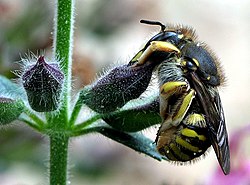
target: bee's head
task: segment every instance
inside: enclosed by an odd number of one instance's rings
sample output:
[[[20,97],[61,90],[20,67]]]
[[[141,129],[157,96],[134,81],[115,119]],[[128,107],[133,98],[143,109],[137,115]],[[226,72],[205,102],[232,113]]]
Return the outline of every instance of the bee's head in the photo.
[[[213,86],[217,86],[220,85],[223,80],[220,73],[221,70],[216,58],[212,55],[214,54],[210,52],[204,47],[206,46],[197,45],[199,44],[193,42],[185,45],[182,50],[182,54],[183,58],[182,65],[183,67],[187,72],[196,71],[200,78],[205,83]]]

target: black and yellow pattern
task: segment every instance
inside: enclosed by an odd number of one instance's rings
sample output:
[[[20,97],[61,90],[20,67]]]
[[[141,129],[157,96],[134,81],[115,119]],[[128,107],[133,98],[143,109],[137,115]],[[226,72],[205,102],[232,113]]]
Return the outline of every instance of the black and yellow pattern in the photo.
[[[159,133],[157,143],[157,147],[160,153],[165,156],[169,159],[175,161],[179,161],[183,162],[190,161],[203,155],[206,151],[211,145],[207,131],[204,115],[193,113],[188,115],[186,119],[180,124],[176,127],[173,127],[170,129],[167,129]],[[172,134],[172,137],[169,137],[169,132],[172,133],[174,128],[174,134]],[[205,127],[201,127],[202,124]]]
[[[217,59],[211,51],[205,44],[198,41],[194,30],[187,27],[179,26],[175,27],[171,26],[166,26],[159,22],[142,20],[142,23],[161,26],[161,31],[150,39],[140,51],[133,58],[128,65],[136,67],[147,63],[154,64],[158,73],[160,108],[160,112],[162,120],[161,126],[157,135],[156,142],[158,151],[169,159],[173,161],[183,162],[190,161],[199,157],[205,153],[208,148],[212,145],[224,174],[228,174],[230,170],[230,157],[228,141],[224,115],[219,94],[216,88],[224,82],[224,75]]]

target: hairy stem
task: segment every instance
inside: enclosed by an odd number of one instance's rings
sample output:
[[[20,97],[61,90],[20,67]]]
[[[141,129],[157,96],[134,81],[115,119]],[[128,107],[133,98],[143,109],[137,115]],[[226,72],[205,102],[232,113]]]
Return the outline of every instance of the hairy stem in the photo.
[[[58,115],[52,114],[46,114],[46,117],[50,131],[49,135],[50,139],[50,172],[49,170],[50,178],[50,185],[67,185],[67,177],[68,171],[67,167],[68,155],[68,146],[69,138],[66,134],[68,125],[69,117],[70,102],[71,96],[70,94],[71,90],[71,80],[72,58],[73,36],[73,23],[74,21],[73,16],[74,4],[74,0],[56,0],[55,14],[54,41],[53,45],[54,51],[54,57],[59,59],[61,68],[65,76],[64,81],[64,89],[63,93],[61,109],[59,110]]]
[[[68,146],[69,138],[65,136],[61,135],[63,136],[58,135],[60,136],[54,136],[50,137],[50,185],[66,185],[67,183],[67,166],[68,150]]]
[[[60,112],[60,117],[65,121],[64,123],[68,121],[68,117],[70,101],[71,84],[71,80],[72,58],[73,38],[74,8],[74,0],[57,0],[56,7],[55,24],[54,47],[54,57],[60,59],[60,65],[65,76],[63,99],[63,103],[62,108]]]

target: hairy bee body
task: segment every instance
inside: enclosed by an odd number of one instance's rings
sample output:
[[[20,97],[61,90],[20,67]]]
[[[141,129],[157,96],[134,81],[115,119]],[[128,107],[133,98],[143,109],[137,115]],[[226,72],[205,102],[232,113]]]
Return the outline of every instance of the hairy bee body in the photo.
[[[230,156],[228,140],[223,109],[217,87],[222,84],[225,79],[218,61],[214,55],[205,44],[198,42],[194,30],[187,27],[167,27],[159,22],[141,20],[142,23],[161,26],[161,31],[150,39],[145,45],[133,58],[128,64],[133,66],[144,65],[148,63],[155,65],[158,73],[160,108],[160,113],[162,120],[160,128],[157,135],[156,142],[158,151],[172,161],[184,162],[191,161],[204,154],[208,148],[212,145],[224,174],[228,174],[230,170]]]
[[[169,160],[175,161],[186,162],[198,158],[205,153],[207,149],[211,146],[207,132],[207,125],[203,114],[196,99],[194,99],[187,112],[185,116],[177,126],[172,126],[166,129],[164,123],[159,130],[158,135],[156,141],[158,150],[161,154],[166,156]],[[162,62],[158,67],[158,77],[160,87],[167,82],[172,82],[179,81],[188,82],[183,71],[180,66],[181,66],[180,62],[174,58],[170,58],[172,59]],[[160,96],[160,109],[161,115],[164,120],[168,118],[172,113],[176,112],[175,108],[176,103],[182,94],[175,93],[170,97],[164,100],[164,97]]]
[[[172,127],[163,131],[159,133],[157,144],[157,148],[160,153],[165,156],[169,159],[173,161],[187,162],[202,156],[211,145],[207,132],[207,127],[201,127],[200,124],[204,124],[201,122],[205,122],[204,116],[200,114],[192,113],[189,113],[183,122],[176,127]]]

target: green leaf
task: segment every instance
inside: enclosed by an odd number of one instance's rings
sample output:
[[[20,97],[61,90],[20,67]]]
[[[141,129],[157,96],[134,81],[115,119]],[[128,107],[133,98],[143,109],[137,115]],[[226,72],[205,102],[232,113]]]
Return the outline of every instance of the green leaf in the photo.
[[[12,99],[22,98],[23,97],[25,93],[22,88],[18,87],[17,85],[7,78],[3,76],[0,75],[0,96],[7,97],[11,98]]]
[[[13,121],[19,117],[19,116],[22,112],[24,108],[24,104],[20,99],[18,100],[13,100],[9,98],[1,97],[0,98],[0,125],[5,125],[12,122]]]
[[[103,118],[104,121],[115,129],[127,132],[136,132],[144,129],[159,123],[161,122],[161,118],[159,114],[159,99],[156,95],[152,97],[148,97],[143,99],[131,102],[122,109],[120,110],[107,115],[104,115]]]
[[[105,136],[122,144],[128,147],[133,149],[138,152],[143,153],[151,157],[160,161],[164,159],[166,160],[166,158],[164,156],[160,155],[156,149],[156,146],[154,142],[140,133],[128,133],[120,131],[107,127],[98,127],[98,130],[95,130]]]

